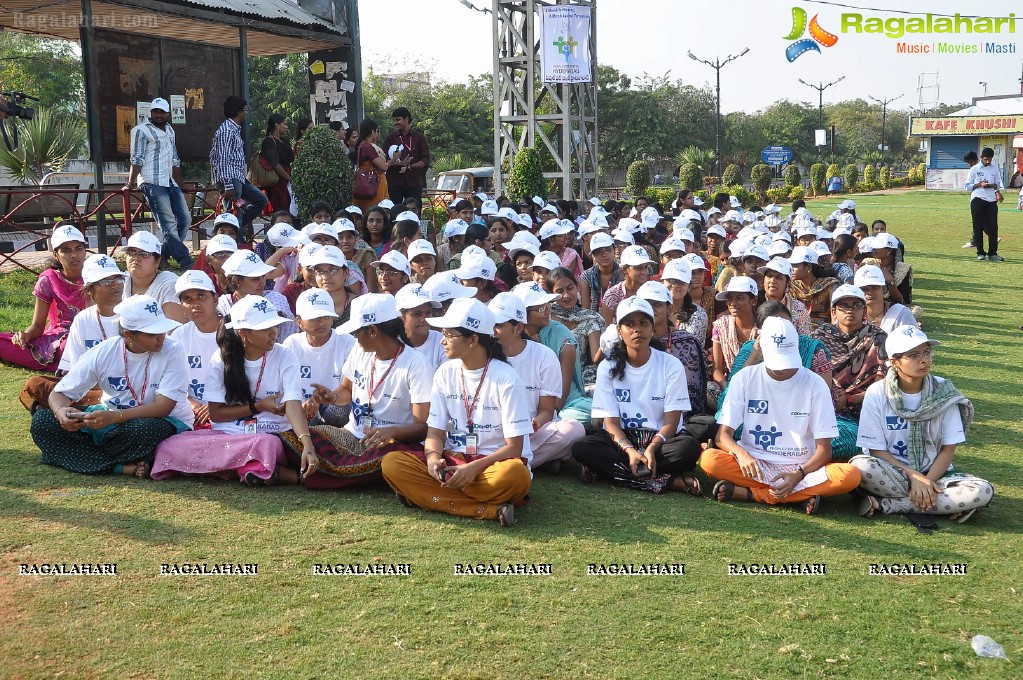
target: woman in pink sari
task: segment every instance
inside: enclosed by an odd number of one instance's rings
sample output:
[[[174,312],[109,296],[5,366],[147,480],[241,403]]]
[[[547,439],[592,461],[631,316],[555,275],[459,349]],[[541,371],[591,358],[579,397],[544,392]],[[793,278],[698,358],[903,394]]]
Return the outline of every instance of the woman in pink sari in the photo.
[[[57,369],[71,324],[76,314],[88,305],[88,299],[83,291],[82,268],[87,255],[85,237],[76,227],[68,225],[55,228],[51,238],[51,246],[57,260],[57,264],[41,273],[34,288],[35,305],[32,323],[23,331],[11,333],[0,333],[0,358],[3,362],[37,371],[53,372]]]

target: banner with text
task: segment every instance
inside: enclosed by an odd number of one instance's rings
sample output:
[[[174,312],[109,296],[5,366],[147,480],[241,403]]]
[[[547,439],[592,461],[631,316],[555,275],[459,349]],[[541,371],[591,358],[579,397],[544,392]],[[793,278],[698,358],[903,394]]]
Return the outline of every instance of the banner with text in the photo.
[[[541,7],[541,65],[544,83],[586,83],[592,80],[590,35],[591,31],[591,7],[558,5]]]

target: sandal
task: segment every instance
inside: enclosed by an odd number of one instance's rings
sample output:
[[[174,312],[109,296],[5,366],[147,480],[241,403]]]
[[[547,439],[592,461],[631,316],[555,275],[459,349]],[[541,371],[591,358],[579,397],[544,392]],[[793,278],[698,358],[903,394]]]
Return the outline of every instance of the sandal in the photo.
[[[807,500],[804,506],[804,510],[807,515],[813,515],[817,514],[820,506],[821,499],[821,495],[815,495]]]
[[[277,486],[280,482],[280,467],[277,465],[269,478],[265,479],[256,476],[254,472],[247,472],[243,479],[243,483],[250,487],[256,488],[270,486]]]
[[[395,492],[395,495],[399,503],[404,507],[413,509],[417,507],[416,505],[411,502],[408,498],[398,492]]]
[[[880,511],[880,504],[876,496],[864,494],[858,507],[857,515],[867,518],[872,518],[876,512]]]
[[[731,502],[737,490],[741,488],[746,492],[746,497],[741,500],[748,501],[752,500],[752,496],[747,488],[743,487],[738,487],[733,483],[725,480],[721,480],[716,483],[712,489],[712,496],[719,502]],[[721,494],[719,497],[719,491]]]
[[[684,493],[691,496],[700,497],[702,496],[702,491],[700,481],[696,477],[684,475],[679,477],[683,485]]]
[[[974,508],[967,511],[948,516],[950,519],[955,522],[960,524],[964,523],[970,519],[973,515],[977,513],[978,508]]]
[[[596,475],[590,468],[583,464],[581,467],[581,475],[580,475],[582,483],[587,484],[593,484],[596,480]]]
[[[505,503],[498,508],[497,517],[501,527],[512,527],[516,522],[514,510],[514,505],[511,503]]]

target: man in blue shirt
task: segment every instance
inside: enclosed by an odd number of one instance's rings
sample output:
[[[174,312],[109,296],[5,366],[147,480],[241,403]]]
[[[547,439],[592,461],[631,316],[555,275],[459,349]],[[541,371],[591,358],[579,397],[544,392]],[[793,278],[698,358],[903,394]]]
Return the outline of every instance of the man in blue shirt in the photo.
[[[998,242],[998,202],[1004,200],[1001,191],[1004,187],[1000,170],[992,163],[994,152],[992,148],[984,148],[981,153],[981,163],[971,167],[966,181],[966,189],[971,192],[971,212],[973,223],[973,242],[977,248],[977,261],[1001,262],[1005,259],[997,254]],[[988,236],[988,247],[986,253],[984,247],[984,235]]]
[[[174,130],[167,124],[170,106],[164,98],[152,100],[149,121],[132,128],[130,155],[131,168],[129,178],[124,188],[129,191],[141,176],[140,188],[153,215],[164,235],[164,254],[177,260],[180,266],[187,269],[192,266],[193,260],[185,243],[191,224],[189,209],[181,189],[182,177]]]
[[[268,199],[259,189],[246,179],[246,154],[241,132],[247,113],[247,100],[237,96],[229,96],[224,103],[225,120],[215,133],[210,152],[211,177],[214,185],[221,189],[224,199],[230,203],[239,198],[246,203],[241,207],[239,218],[242,239],[250,242],[252,235],[251,224],[253,219],[262,213],[268,203]]]

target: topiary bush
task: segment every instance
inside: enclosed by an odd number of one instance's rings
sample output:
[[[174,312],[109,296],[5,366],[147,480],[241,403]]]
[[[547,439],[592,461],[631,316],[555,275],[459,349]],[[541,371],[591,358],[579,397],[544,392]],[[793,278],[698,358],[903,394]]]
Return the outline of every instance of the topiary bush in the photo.
[[[529,201],[534,195],[547,199],[547,184],[543,175],[543,169],[539,151],[533,148],[523,147],[515,156],[509,175],[507,185],[507,196],[514,201]]]
[[[853,191],[859,179],[859,172],[858,167],[854,164],[849,164],[845,166],[843,173],[846,191]]]
[[[326,201],[335,213],[352,203],[354,172],[346,151],[334,131],[324,124],[310,127],[302,140],[301,151],[292,164],[292,187],[299,209],[302,221],[312,221],[307,209],[315,201]]]
[[[907,177],[909,185],[916,185],[921,183],[919,169],[913,166],[908,172],[908,176]]]
[[[789,190],[787,197],[789,201],[794,201],[798,199],[805,199],[805,189],[801,185],[797,186],[785,187]]]
[[[633,197],[639,196],[644,194],[651,183],[651,169],[648,162],[642,160],[638,160],[630,164],[627,170],[626,177],[626,191]]]
[[[864,169],[863,174],[864,184],[872,185],[878,181],[878,172],[875,166],[871,164],[867,164]]]
[[[789,191],[789,187],[777,187],[766,190],[766,195],[769,201],[773,203],[784,203],[787,199]]]
[[[694,192],[703,188],[703,180],[698,166],[693,163],[688,163],[681,166],[679,172],[679,181],[680,187]]]
[[[825,184],[829,183],[832,177],[840,175],[841,173],[840,169],[838,164],[833,163],[827,166],[825,180]]]
[[[880,169],[879,174],[879,180],[882,188],[887,189],[892,186],[892,180],[891,171],[889,167],[885,165]]]
[[[722,184],[730,186],[741,184],[742,180],[741,170],[737,164],[729,164],[723,172],[721,178]]]
[[[801,185],[801,174],[798,167],[794,164],[790,164],[786,168],[783,175],[786,185],[793,186]]]
[[[758,200],[762,202],[767,196],[767,192],[770,186],[773,175],[771,167],[765,164],[761,163],[754,166],[751,171],[751,180],[757,195]]]
[[[919,175],[922,183],[926,176],[926,163],[920,162],[917,167]]]
[[[827,180],[826,173],[826,166],[822,163],[816,163],[811,166],[810,171],[810,181],[814,196],[819,196],[824,194],[826,190],[826,184]]]

